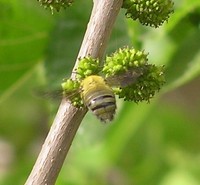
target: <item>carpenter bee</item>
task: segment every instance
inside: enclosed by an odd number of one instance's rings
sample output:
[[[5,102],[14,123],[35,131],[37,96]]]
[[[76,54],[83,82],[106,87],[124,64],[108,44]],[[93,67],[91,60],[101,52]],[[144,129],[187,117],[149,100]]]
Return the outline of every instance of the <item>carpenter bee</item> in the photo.
[[[84,105],[101,121],[104,122],[109,122],[113,120],[116,109],[116,100],[115,95],[113,89],[113,87],[125,87],[135,82],[143,73],[140,69],[140,71],[135,70],[133,71],[128,71],[122,74],[116,75],[111,76],[107,78],[97,75],[91,75],[86,77],[81,81],[80,86],[78,89],[82,100]],[[63,90],[65,91],[64,87]]]

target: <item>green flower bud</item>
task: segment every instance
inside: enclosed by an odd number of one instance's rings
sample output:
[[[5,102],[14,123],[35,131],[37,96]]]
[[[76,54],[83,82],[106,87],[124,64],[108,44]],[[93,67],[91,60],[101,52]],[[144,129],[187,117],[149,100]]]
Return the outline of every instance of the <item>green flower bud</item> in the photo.
[[[68,79],[64,81],[61,85],[63,90],[66,92],[74,91],[78,89],[80,85],[80,83],[78,81],[70,79]]]
[[[79,82],[76,80],[69,79],[65,80],[61,85],[63,90],[63,95],[69,99],[75,107],[83,107],[83,104],[82,99],[80,95],[80,82]]]
[[[158,27],[162,25],[164,23],[163,22],[167,21],[171,13],[173,13],[173,2],[170,0],[124,0],[123,3],[122,8],[124,8],[127,10],[126,15],[129,18],[133,18],[131,19],[136,20],[138,19],[142,24],[147,26],[149,25],[153,27]]]
[[[80,59],[76,72],[77,72],[77,79],[81,80],[82,79],[83,79],[88,76],[93,75],[95,75],[99,73],[100,71],[99,60],[97,59],[93,59],[93,58],[89,56],[90,57],[85,57],[82,59]]]

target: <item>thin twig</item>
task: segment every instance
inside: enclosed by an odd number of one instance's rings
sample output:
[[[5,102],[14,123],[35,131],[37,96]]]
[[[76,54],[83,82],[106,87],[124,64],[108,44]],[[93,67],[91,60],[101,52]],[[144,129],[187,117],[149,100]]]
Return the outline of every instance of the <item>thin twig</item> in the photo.
[[[65,158],[67,154],[77,130],[84,116],[87,111],[86,109],[78,109],[74,107],[64,98],[63,98],[56,116],[48,135],[44,143],[40,153],[34,166],[25,184],[28,185],[51,185],[55,184],[55,182],[63,164]],[[89,55],[95,58],[102,58],[106,48],[107,42],[109,38],[115,21],[121,6],[123,0],[94,0],[94,4],[92,12],[84,38],[77,59],[74,69],[74,71],[77,66],[78,62],[78,58],[83,57]],[[74,73],[72,73],[72,78],[75,78]]]

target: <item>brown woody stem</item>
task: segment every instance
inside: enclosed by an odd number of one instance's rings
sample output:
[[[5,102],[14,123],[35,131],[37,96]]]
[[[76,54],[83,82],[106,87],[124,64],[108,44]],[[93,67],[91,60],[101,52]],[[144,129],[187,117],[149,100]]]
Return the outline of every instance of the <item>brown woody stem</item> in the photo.
[[[46,139],[43,145],[39,155],[35,164],[25,184],[28,185],[51,185],[55,184],[56,180],[72,142],[78,128],[83,118],[87,111],[86,109],[78,109],[74,107],[64,98],[63,98],[56,116]],[[78,64],[78,58],[83,57],[89,55],[95,58],[101,59],[103,57],[106,47],[108,41],[115,21],[121,7],[123,0],[94,0],[94,4],[91,16],[77,59],[74,69],[75,70]],[[72,78],[76,78],[73,72],[72,74]]]

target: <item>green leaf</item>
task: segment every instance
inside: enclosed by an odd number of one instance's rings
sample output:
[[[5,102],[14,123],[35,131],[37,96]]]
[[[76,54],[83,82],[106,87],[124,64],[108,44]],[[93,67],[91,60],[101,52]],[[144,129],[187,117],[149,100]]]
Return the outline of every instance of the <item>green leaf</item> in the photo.
[[[141,103],[138,105],[132,102],[125,102],[124,105],[123,109],[118,114],[118,116],[107,134],[106,138],[104,139],[106,140],[105,144],[105,149],[108,153],[110,160],[114,161],[117,160],[121,153],[125,148],[126,144],[145,120],[154,105],[154,103],[149,104],[145,103]]]
[[[196,18],[200,13],[200,1],[187,1],[187,5],[181,2],[177,3],[177,7],[174,13],[170,18],[168,23],[164,26],[156,30],[150,29],[141,28],[141,34],[139,38],[142,38],[143,44],[142,48],[147,52],[149,52],[149,62],[157,64],[165,65],[166,71],[166,81],[165,92],[171,90],[180,86],[188,82],[196,77],[200,74],[200,62],[199,58],[200,52],[200,46],[199,42],[197,42],[200,38],[200,31],[199,27],[200,23]]]
[[[20,2],[16,0],[12,0],[8,1],[0,1],[0,26],[0,34],[1,38],[0,43],[0,102],[6,97],[5,94],[9,94],[12,90],[16,83],[20,83],[23,78],[26,78],[27,74],[35,67],[41,58],[43,54],[45,46],[47,42],[48,37],[48,33],[51,27],[54,18],[50,15],[44,14],[36,4],[36,2],[28,2],[24,0]]]
[[[77,1],[79,2],[74,3],[72,7],[69,8],[59,16],[50,36],[51,38],[47,50],[45,60],[45,64],[44,66],[46,71],[47,85],[49,89],[61,88],[59,87],[63,79],[69,77],[76,60],[78,53],[84,34],[88,20],[89,16],[89,11],[91,6],[91,2],[81,1]],[[83,6],[84,8],[84,14],[83,11]]]
[[[195,40],[200,40],[200,31],[194,31],[187,36],[181,45],[180,44],[178,49],[177,47],[176,52],[175,52],[171,59],[171,63],[167,66],[166,73],[167,85],[166,89],[168,90],[176,88],[190,81],[196,77],[200,75],[200,44]]]

